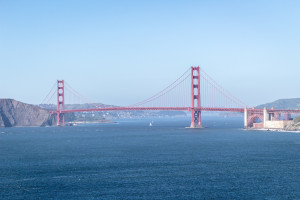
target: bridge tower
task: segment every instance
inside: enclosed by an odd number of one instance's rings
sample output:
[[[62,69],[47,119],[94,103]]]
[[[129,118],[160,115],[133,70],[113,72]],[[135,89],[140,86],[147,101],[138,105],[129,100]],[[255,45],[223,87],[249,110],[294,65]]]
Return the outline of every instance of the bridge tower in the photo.
[[[202,128],[201,117],[201,110],[200,112],[201,105],[200,86],[200,68],[199,66],[197,67],[191,67],[191,124],[190,128]]]
[[[57,126],[61,126],[60,125],[64,126],[65,124],[65,122],[64,113],[61,113],[62,110],[64,110],[64,80],[57,80]]]

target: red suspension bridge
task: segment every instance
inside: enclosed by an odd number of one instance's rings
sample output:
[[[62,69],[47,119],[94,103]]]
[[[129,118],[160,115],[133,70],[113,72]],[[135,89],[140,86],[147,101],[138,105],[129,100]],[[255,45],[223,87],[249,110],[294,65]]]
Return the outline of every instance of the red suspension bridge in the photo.
[[[274,120],[280,120],[283,115],[285,120],[289,120],[291,118],[291,114],[296,114],[300,113],[300,110],[258,109],[248,109],[246,104],[234,96],[215,81],[203,70],[199,67],[191,67],[172,83],[161,91],[151,97],[137,103],[127,106],[119,107],[93,103],[89,100],[81,95],[63,80],[57,80],[51,90],[42,103],[42,105],[48,105],[52,104],[55,99],[56,110],[52,110],[51,113],[56,115],[58,126],[65,125],[65,113],[104,111],[131,111],[142,110],[147,111],[151,110],[170,111],[191,111],[191,128],[202,128],[201,113],[203,111],[234,112],[239,113],[244,113],[244,124],[245,128],[251,127],[259,120],[263,122],[271,119]],[[65,109],[65,104],[83,103],[84,102],[95,106],[82,109]],[[266,113],[269,115],[266,117]]]

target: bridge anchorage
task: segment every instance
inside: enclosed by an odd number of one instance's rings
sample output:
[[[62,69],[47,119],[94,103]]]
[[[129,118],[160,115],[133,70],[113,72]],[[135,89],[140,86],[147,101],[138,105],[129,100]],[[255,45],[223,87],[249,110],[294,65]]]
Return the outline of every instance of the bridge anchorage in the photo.
[[[96,104],[81,95],[63,80],[57,80],[52,89],[44,100],[42,104],[52,108],[51,114],[56,114],[57,126],[65,126],[65,114],[79,112],[84,113],[102,111],[151,111],[189,111],[191,114],[191,123],[189,128],[202,128],[202,112],[221,112],[244,113],[244,128],[263,128],[284,126],[289,123],[292,114],[299,114],[300,110],[256,109],[248,109],[245,103],[235,97],[216,82],[201,68],[193,66],[187,70],[176,80],[171,84],[156,94],[145,100],[132,105],[120,107],[107,105],[99,103]],[[81,104],[80,109],[70,109],[69,104]],[[285,116],[285,120],[281,120],[281,116]],[[89,106],[86,109],[83,105]]]
[[[271,108],[273,109],[265,109],[267,108],[261,109],[253,109],[255,108],[250,109],[244,108],[244,128],[247,129],[251,128],[258,129],[283,129],[287,126],[291,125],[292,121],[291,115],[294,114],[300,114],[300,110],[295,110],[277,109]]]

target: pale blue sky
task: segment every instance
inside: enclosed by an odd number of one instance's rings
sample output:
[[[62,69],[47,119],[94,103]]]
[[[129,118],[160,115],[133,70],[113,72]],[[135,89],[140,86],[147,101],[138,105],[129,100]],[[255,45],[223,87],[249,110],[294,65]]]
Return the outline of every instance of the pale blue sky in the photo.
[[[12,98],[29,103],[39,104],[51,88],[56,79],[64,79],[78,91],[87,97],[96,101],[110,104],[123,105],[131,104],[149,97],[173,81],[192,65],[199,65],[217,81],[233,94],[249,105],[254,105],[282,98],[300,97],[298,86],[300,85],[300,1],[284,0],[219,1],[215,0],[197,1],[102,1],[83,0],[81,1],[67,0],[32,1],[0,0],[0,98]]]

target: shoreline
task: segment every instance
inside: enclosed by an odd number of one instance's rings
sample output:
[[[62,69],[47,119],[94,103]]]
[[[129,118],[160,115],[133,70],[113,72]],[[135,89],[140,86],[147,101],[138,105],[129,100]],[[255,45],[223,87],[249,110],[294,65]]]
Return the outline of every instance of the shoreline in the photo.
[[[244,129],[247,130],[261,131],[265,131],[278,132],[287,132],[300,133],[300,130],[292,130],[278,129],[267,129],[264,128],[260,129]]]

